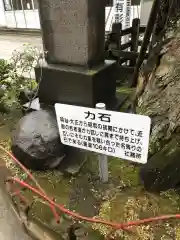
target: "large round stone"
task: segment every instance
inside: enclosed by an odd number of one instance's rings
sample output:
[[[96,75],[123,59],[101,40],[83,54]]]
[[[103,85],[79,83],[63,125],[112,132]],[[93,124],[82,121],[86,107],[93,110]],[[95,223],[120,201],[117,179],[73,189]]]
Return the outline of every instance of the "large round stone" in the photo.
[[[13,133],[12,140],[12,151],[16,158],[27,167],[31,169],[38,170],[46,170],[54,168],[58,166],[63,159],[65,155],[64,151],[64,147],[60,141],[59,133],[55,113],[48,110],[40,110],[29,113],[20,120],[15,129]]]

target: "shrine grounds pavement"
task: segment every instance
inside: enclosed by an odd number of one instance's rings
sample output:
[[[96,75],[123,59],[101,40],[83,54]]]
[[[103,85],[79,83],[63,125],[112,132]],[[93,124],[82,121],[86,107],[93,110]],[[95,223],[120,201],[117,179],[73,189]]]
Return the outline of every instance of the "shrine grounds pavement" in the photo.
[[[0,31],[0,59],[8,59],[10,58],[13,51],[14,50],[16,49],[17,50],[21,49],[23,46],[23,44],[29,43],[34,46],[39,47],[37,48],[42,49],[43,48],[42,43],[42,39],[40,33],[35,34],[33,33],[27,33],[15,32],[11,33],[11,32]]]
[[[4,163],[4,162],[0,157],[0,240],[32,240],[25,232],[15,212],[11,206],[11,205],[6,192],[5,189],[4,182],[7,176],[9,176],[9,172],[5,166]]]
[[[0,240],[30,240],[31,238],[26,235],[23,230],[19,222],[18,222],[15,214],[8,203],[6,196],[3,189],[3,185],[4,179],[1,178],[4,174],[5,169],[0,167]],[[28,43],[29,43],[41,49],[42,49],[42,40],[40,34],[35,35],[29,34],[12,33],[0,32],[0,59],[8,59],[11,57],[13,50],[17,50],[22,48],[23,44]]]

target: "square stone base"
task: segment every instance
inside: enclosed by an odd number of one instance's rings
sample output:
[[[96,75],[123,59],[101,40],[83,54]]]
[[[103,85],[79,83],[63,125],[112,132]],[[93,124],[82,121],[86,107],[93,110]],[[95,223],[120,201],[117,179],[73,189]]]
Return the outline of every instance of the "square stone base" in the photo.
[[[37,82],[40,78],[39,97],[39,102],[45,104],[49,105],[53,105],[56,103],[61,103],[82,106],[91,107],[95,107],[95,103],[102,102],[107,105],[111,105],[115,101],[116,89],[116,63],[113,61],[106,61],[98,66],[91,69],[85,69],[87,68],[51,64],[43,63],[42,66],[36,66],[35,71]]]

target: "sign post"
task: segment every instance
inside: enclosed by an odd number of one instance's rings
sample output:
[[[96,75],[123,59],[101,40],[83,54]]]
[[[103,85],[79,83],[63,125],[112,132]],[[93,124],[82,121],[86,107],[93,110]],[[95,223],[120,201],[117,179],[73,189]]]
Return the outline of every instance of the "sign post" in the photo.
[[[108,182],[108,168],[107,155],[105,155],[99,154],[98,158],[99,168],[99,172],[100,180],[104,183]],[[106,105],[103,103],[99,103],[97,104],[96,105],[96,109],[104,110],[106,109]]]
[[[132,161],[144,164],[147,162],[148,154],[149,138],[151,121],[148,116],[117,112],[105,110],[105,104],[100,103],[96,105],[96,108],[82,107],[56,103],[55,108],[60,136],[61,142],[66,145],[94,152],[100,153],[99,160],[100,177],[104,182],[108,181],[108,177],[107,156],[111,156],[126,160]]]

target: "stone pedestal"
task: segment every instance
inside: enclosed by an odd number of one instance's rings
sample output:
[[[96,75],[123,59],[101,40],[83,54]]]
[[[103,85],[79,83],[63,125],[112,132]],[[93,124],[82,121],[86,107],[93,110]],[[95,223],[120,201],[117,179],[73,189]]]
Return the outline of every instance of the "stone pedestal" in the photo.
[[[62,103],[81,106],[95,107],[96,102],[103,102],[108,106],[115,106],[117,103],[115,95],[116,91],[115,71],[117,63],[104,61],[105,49],[104,51],[105,33],[105,6],[107,2],[103,0],[39,0],[39,11],[46,62],[35,68],[36,77],[37,81],[40,80],[39,93],[38,93],[40,105],[38,107],[52,106],[56,103]]]
[[[95,107],[95,104],[99,102],[103,102],[108,105],[114,100],[115,96],[116,88],[115,73],[116,67],[116,63],[113,61],[106,61],[91,69],[62,65],[49,64],[45,63],[41,66],[35,68],[37,79],[43,78],[40,83],[39,94],[39,103],[45,103],[49,105],[53,105],[57,102],[74,105],[82,106]]]
[[[94,107],[97,102],[103,102],[108,105],[112,105],[115,100],[116,86],[115,77],[116,63],[104,61],[105,21],[105,8],[106,2],[101,0],[45,0],[41,1],[39,0],[39,9],[43,38],[44,48],[46,55],[46,63],[36,67],[35,71],[37,80],[41,78],[39,92],[39,102],[44,104],[53,105],[56,103],[63,103],[75,105]]]

